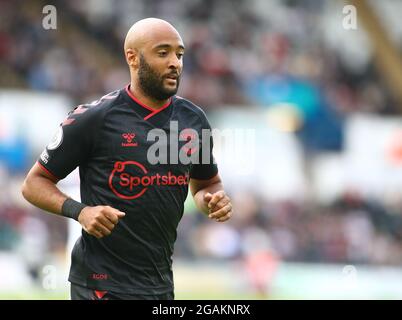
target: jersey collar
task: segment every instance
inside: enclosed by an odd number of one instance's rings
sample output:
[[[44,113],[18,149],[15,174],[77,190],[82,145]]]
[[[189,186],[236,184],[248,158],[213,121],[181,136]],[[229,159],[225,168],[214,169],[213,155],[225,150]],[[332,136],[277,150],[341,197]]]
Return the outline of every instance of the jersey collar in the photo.
[[[168,102],[161,107],[162,108],[156,109],[152,108],[138,100],[131,92],[130,89],[130,84],[128,84],[125,88],[125,90],[130,99],[137,105],[138,105],[147,110],[149,112],[141,112],[142,115],[145,115],[143,120],[147,120],[157,114],[164,110],[170,106],[173,98],[169,98]]]

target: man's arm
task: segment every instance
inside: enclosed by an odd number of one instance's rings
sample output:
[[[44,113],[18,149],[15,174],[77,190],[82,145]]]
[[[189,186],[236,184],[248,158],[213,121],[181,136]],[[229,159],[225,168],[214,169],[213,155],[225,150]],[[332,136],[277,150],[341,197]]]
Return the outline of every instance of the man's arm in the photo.
[[[32,204],[44,210],[55,214],[62,215],[62,208],[64,203],[69,197],[61,192],[56,185],[58,181],[54,176],[47,172],[37,163],[32,167],[23,183],[21,191],[25,199]],[[109,235],[120,218],[122,218],[125,214],[119,210],[106,206],[100,206],[92,207],[88,206],[82,209],[78,217],[78,221],[86,232],[98,238]]]
[[[21,191],[24,198],[32,204],[46,211],[60,215],[62,210],[62,206],[64,202],[68,197],[59,190],[56,186],[58,179],[47,172],[36,162],[25,178]]]
[[[219,222],[223,222],[231,218],[232,214],[233,214],[231,200],[225,193],[222,182],[218,174],[210,179],[206,180],[190,179],[190,188],[196,205],[203,213],[208,214],[208,218],[214,219]]]

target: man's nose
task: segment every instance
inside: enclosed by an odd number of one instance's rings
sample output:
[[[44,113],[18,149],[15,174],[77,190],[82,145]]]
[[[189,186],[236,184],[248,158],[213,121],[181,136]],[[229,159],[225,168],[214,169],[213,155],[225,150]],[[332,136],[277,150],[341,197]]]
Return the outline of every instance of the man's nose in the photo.
[[[176,54],[172,54],[169,60],[169,66],[167,66],[171,69],[174,69],[179,70],[181,65],[181,61],[177,56]]]

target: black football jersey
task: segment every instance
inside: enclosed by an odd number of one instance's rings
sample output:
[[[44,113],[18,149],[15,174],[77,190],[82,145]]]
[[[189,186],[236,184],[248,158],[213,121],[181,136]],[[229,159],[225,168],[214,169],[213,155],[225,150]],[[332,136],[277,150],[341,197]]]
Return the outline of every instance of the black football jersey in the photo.
[[[190,179],[211,179],[218,171],[212,155],[212,136],[206,134],[211,128],[204,112],[188,100],[174,95],[163,108],[155,110],[143,104],[134,97],[128,87],[111,93],[94,102],[76,107],[61,124],[55,137],[42,153],[38,161],[41,167],[58,179],[62,179],[79,166],[81,201],[89,206],[108,205],[126,213],[109,236],[98,239],[83,230],[73,249],[69,281],[89,288],[136,294],[161,294],[173,290],[172,258],[178,223],[182,217]]]

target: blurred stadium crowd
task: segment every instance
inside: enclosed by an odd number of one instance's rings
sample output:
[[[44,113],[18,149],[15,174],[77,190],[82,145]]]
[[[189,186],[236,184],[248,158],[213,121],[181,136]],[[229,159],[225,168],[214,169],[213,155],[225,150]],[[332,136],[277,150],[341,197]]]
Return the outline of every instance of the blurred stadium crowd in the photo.
[[[186,44],[185,74],[180,93],[207,109],[228,105],[268,105],[282,98],[280,90],[290,89],[289,99],[297,99],[292,95],[300,95],[302,100],[307,100],[302,107],[306,109],[317,108],[320,103],[342,115],[358,111],[381,113],[394,113],[394,104],[382,83],[378,81],[372,61],[356,64],[352,69],[338,51],[328,46],[319,27],[325,23],[322,13],[324,3],[317,1],[305,1],[299,4],[295,1],[272,1],[254,0],[250,2],[241,0],[227,1],[167,1],[163,0],[143,1],[58,1],[54,2],[59,14],[59,28],[52,32],[45,32],[39,21],[43,20],[42,8],[45,2],[37,1],[2,2],[0,59],[3,75],[1,85],[8,87],[15,85],[32,89],[57,91],[68,94],[79,103],[126,84],[128,73],[123,56],[122,45],[127,30],[133,22],[145,16],[161,16],[170,21],[181,31]],[[292,20],[278,23],[283,17]]]
[[[395,102],[379,78],[370,56],[363,63],[352,65],[326,37],[323,27],[326,9],[323,1],[267,1],[263,0],[191,1],[138,0],[134,1],[87,0],[53,1],[58,11],[58,29],[45,32],[41,26],[43,1],[1,1],[0,20],[0,69],[2,74],[0,86],[4,88],[20,88],[68,94],[77,104],[87,101],[123,86],[128,82],[128,73],[123,56],[122,43],[129,26],[135,21],[145,16],[157,16],[169,20],[181,31],[186,45],[185,72],[179,93],[200,105],[208,112],[230,105],[240,108],[262,108],[284,100],[296,104],[305,118],[303,125],[297,133],[306,152],[342,151],[343,121],[353,113],[396,114]],[[232,195],[237,211],[232,223],[212,224],[199,214],[185,214],[180,229],[176,250],[177,257],[237,259],[258,248],[272,252],[285,261],[297,261],[384,264],[398,264],[402,262],[402,202],[398,199],[379,199],[364,198],[356,191],[343,194],[337,201],[323,205],[311,199],[301,201],[292,199],[275,202],[265,199],[259,193],[239,192]],[[22,247],[38,248],[34,252],[61,252],[67,238],[66,221],[45,215],[16,199],[22,177],[38,155],[31,155],[26,167],[12,170],[2,165],[0,152],[0,184],[3,191],[0,195],[0,250],[18,250]]]

